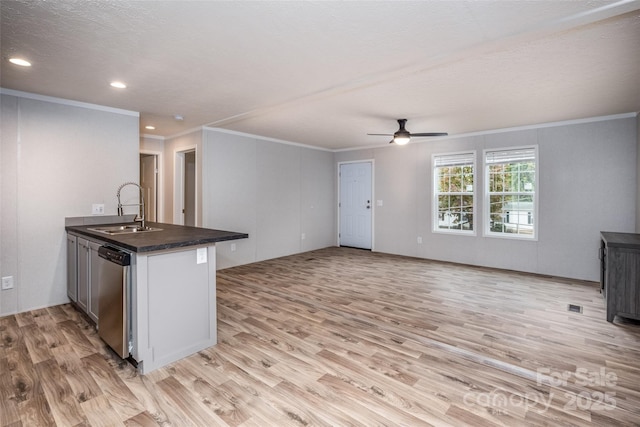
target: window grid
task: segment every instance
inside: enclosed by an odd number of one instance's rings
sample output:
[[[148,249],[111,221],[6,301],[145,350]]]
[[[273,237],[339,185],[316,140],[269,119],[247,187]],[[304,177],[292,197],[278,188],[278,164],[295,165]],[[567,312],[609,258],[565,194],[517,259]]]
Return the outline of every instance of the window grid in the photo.
[[[525,238],[535,238],[536,234],[535,224],[536,220],[536,202],[535,198],[536,180],[536,147],[509,150],[503,150],[485,153],[485,159],[487,174],[487,230],[488,235]]]
[[[475,152],[470,153],[448,154],[434,156],[434,231],[466,233],[474,234],[474,198]]]

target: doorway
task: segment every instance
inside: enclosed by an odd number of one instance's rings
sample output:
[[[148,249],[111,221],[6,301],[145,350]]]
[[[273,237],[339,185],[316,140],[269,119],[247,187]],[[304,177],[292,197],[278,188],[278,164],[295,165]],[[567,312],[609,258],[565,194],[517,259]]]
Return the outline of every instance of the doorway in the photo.
[[[196,185],[196,155],[195,151],[185,152],[184,162],[185,160],[184,179],[184,204],[183,208],[184,218],[184,225],[191,226],[196,226],[196,221],[195,217],[196,209],[196,193],[195,189]]]
[[[339,245],[372,250],[372,235],[373,213],[372,174],[373,164],[371,160],[365,162],[347,163],[339,164],[339,223]]]
[[[145,204],[145,218],[150,221],[155,222],[162,222],[164,218],[163,209],[163,151],[141,150],[139,154],[140,156],[140,184],[143,189],[143,193]]]
[[[147,221],[158,222],[158,154],[149,154],[140,152],[140,184],[142,188],[145,205],[145,210],[144,214]]]
[[[198,221],[197,212],[197,153],[195,147],[180,151],[175,151],[175,171],[174,194],[174,223],[179,225],[196,226]]]

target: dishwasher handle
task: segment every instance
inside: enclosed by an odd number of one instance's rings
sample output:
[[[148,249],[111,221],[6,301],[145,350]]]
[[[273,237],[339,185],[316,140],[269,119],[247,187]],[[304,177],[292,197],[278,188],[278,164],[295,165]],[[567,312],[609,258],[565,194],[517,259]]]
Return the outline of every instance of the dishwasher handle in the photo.
[[[114,263],[122,266],[126,266],[130,265],[131,261],[131,257],[130,253],[121,250],[110,246],[102,246],[98,248],[98,255],[102,258]]]

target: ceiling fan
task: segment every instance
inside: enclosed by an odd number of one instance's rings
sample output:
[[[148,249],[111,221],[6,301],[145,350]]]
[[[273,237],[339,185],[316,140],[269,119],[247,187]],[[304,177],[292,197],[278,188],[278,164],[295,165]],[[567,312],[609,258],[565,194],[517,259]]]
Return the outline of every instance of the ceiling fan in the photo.
[[[398,119],[399,130],[392,134],[367,134],[369,135],[394,136],[390,143],[395,143],[399,145],[404,145],[409,142],[411,137],[426,137],[443,136],[447,136],[448,133],[433,132],[427,133],[411,133],[405,129],[405,125],[408,119]]]

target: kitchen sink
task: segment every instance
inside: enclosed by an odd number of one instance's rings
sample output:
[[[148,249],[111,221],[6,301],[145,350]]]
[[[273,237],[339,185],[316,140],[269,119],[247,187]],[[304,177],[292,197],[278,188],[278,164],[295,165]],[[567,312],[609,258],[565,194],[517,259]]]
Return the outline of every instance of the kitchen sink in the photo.
[[[125,225],[105,226],[90,228],[88,230],[102,233],[112,235],[126,234],[147,232],[158,231],[162,231],[161,228],[148,227],[148,226],[143,227],[137,224],[135,225]]]

